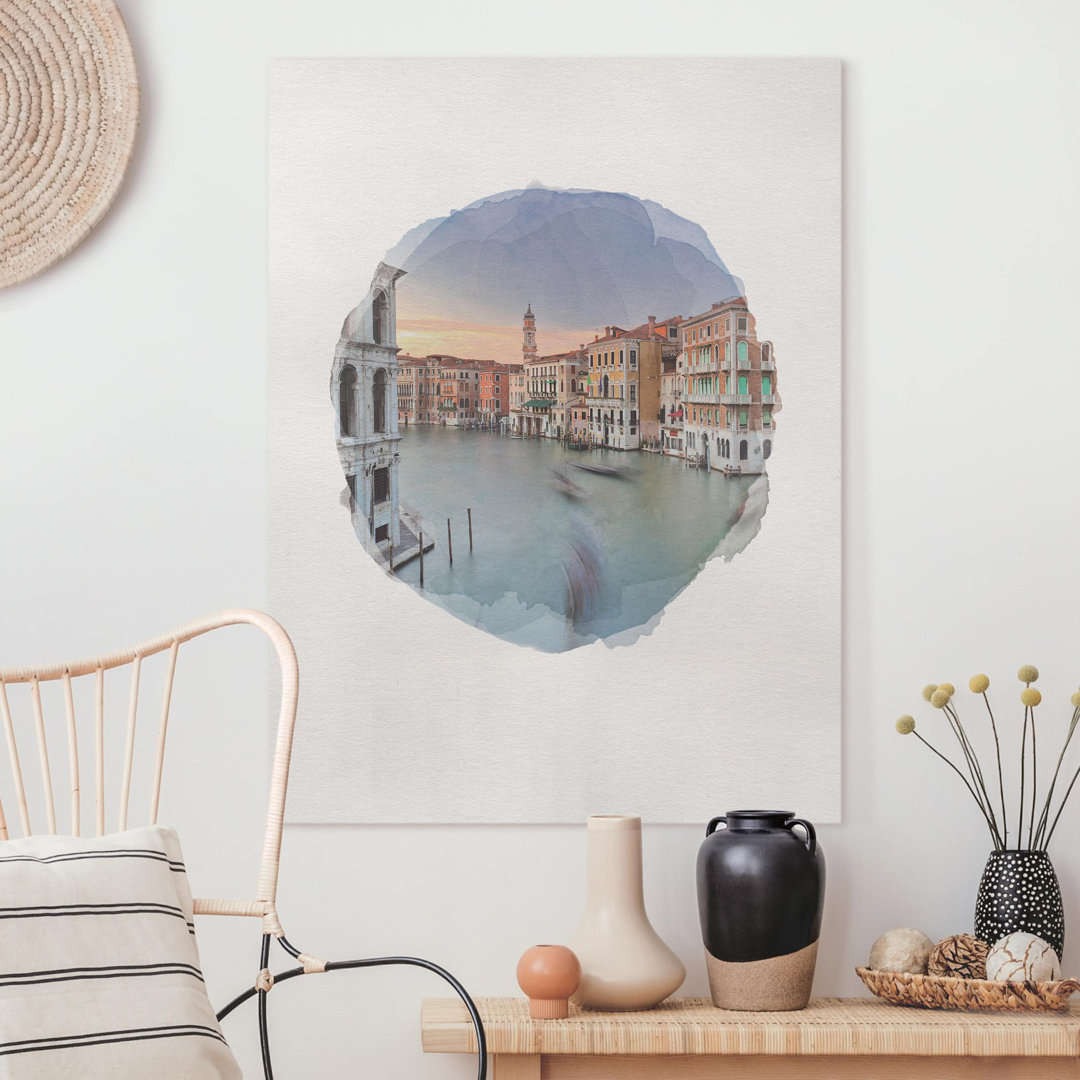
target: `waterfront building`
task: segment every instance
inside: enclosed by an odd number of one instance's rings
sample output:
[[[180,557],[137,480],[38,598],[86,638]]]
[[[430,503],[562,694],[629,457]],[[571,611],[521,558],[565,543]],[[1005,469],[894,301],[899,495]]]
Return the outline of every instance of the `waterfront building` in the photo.
[[[512,433],[519,436],[524,434],[524,412],[523,407],[526,400],[526,378],[524,365],[512,365],[509,382],[510,388],[509,425]]]
[[[589,411],[588,438],[593,444],[621,450],[639,450],[643,441],[656,442],[659,438],[659,426],[662,366],[665,350],[670,355],[678,349],[678,318],[657,323],[655,316],[650,316],[647,323],[630,330],[608,325],[603,337],[598,336],[587,346],[588,400]]]
[[[405,426],[420,422],[421,404],[421,390],[424,379],[423,373],[427,363],[426,358],[414,357],[400,352],[397,358],[398,364],[397,387],[397,408],[399,425]]]
[[[587,364],[587,354],[583,344],[580,349],[541,358],[552,372],[554,399],[550,412],[549,434],[556,438],[563,438],[572,432],[573,409],[584,402],[583,372]]]
[[[708,467],[734,473],[757,475],[764,472],[774,444],[777,414],[781,407],[772,342],[758,340],[755,320],[744,296],[712,305],[708,311],[682,322],[682,350],[678,363],[684,414],[684,454],[698,458]]]
[[[496,429],[509,411],[510,379],[510,365],[484,361],[480,373],[479,419],[482,427]]]
[[[467,427],[478,423],[479,409],[481,361],[440,354],[427,358],[438,363],[438,402],[437,406],[438,422],[448,426]]]
[[[551,411],[556,399],[556,378],[553,365],[548,357],[534,356],[524,363],[526,399],[522,405],[521,416],[523,426],[522,434],[531,437],[539,437],[548,435],[553,431]]]
[[[684,415],[682,403],[682,377],[680,373],[678,356],[672,357],[664,356],[662,362],[660,413],[659,417],[660,439],[660,446],[664,453],[673,456],[683,456],[683,427]]]
[[[415,546],[415,538],[400,518],[398,495],[399,444],[397,395],[398,379],[395,284],[405,271],[380,262],[367,294],[346,319],[334,355],[330,391],[335,414],[336,444],[346,479],[348,503],[355,531],[365,548],[374,556],[384,559],[407,555],[410,542]]]

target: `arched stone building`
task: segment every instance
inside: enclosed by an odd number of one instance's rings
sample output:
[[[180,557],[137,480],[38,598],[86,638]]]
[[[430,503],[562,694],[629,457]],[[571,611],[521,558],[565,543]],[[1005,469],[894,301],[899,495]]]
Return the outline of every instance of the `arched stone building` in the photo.
[[[334,407],[338,450],[345,475],[353,524],[362,543],[374,556],[399,563],[417,543],[410,530],[402,524],[399,511],[398,474],[400,435],[398,431],[396,315],[395,283],[406,272],[381,262],[372,280],[369,292],[346,319],[334,356],[330,392]]]

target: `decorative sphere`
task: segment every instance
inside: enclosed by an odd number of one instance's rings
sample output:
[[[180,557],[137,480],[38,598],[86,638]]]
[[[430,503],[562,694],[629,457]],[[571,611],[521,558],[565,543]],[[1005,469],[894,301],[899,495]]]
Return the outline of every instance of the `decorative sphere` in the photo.
[[[987,979],[986,960],[989,948],[986,943],[970,934],[965,933],[950,936],[939,942],[931,952],[928,962],[928,974],[938,976],[953,976],[971,979]]]
[[[569,1012],[568,1002],[570,997],[578,988],[581,978],[581,965],[575,953],[567,947],[559,945],[536,945],[527,950],[519,960],[516,971],[518,984],[530,1000],[530,1017],[535,1018],[559,1019],[567,1017]]]
[[[1028,932],[1019,931],[1008,935],[996,943],[989,952],[986,962],[988,979],[1000,981],[1054,981],[1060,978],[1060,961],[1052,946],[1040,938]]]
[[[929,956],[934,947],[934,942],[925,933],[911,928],[898,928],[886,932],[878,938],[871,949],[868,966],[872,969],[918,974],[927,973]]]

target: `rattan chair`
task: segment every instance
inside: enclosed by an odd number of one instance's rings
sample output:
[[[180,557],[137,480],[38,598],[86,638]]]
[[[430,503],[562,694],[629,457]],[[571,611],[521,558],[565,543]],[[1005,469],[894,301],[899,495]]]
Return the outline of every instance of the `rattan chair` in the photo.
[[[156,824],[162,787],[166,741],[179,648],[187,642],[227,626],[247,624],[262,631],[276,650],[281,676],[280,706],[261,857],[253,896],[247,899],[197,898],[194,903],[195,914],[262,919],[260,964],[255,983],[218,1012],[219,1021],[249,999],[256,997],[263,1067],[266,1080],[273,1078],[267,1027],[266,995],[275,984],[303,975],[364,967],[406,965],[424,968],[446,980],[462,999],[475,1024],[479,1051],[478,1078],[486,1078],[486,1046],[482,1021],[467,991],[448,971],[429,961],[413,957],[383,957],[329,962],[297,949],[285,936],[275,907],[285,805],[298,697],[299,672],[295,650],[286,632],[272,617],[254,610],[232,609],[200,619],[127,649],[74,662],[23,668],[0,668],[0,711],[11,768],[12,785],[23,836],[32,835],[29,801],[8,692],[11,684],[29,684],[45,824],[50,835],[58,832],[54,783],[41,685],[52,682],[62,683],[67,747],[67,780],[70,797],[70,834],[83,835],[80,813],[81,775],[74,689],[77,679],[93,680],[94,720],[93,779],[95,836],[106,832],[105,672],[125,668],[130,670],[126,733],[121,776],[111,789],[118,794],[117,829],[128,828],[142,664],[149,657],[167,652],[167,664],[156,740],[148,824]],[[272,938],[299,964],[273,975],[269,969]],[[4,806],[0,800],[0,841],[10,838]]]

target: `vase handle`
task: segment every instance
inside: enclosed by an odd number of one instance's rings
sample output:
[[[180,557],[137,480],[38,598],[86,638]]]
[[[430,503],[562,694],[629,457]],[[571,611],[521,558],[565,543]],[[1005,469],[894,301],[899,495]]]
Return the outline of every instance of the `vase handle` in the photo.
[[[795,818],[790,818],[787,823],[788,827],[791,828],[797,825],[802,826],[806,833],[806,845],[811,855],[816,854],[817,844],[816,833],[814,827],[810,822],[803,819]]]
[[[721,815],[711,819],[708,824],[706,830],[706,837],[710,836],[715,830],[720,823],[727,825],[727,819],[725,815]]]

